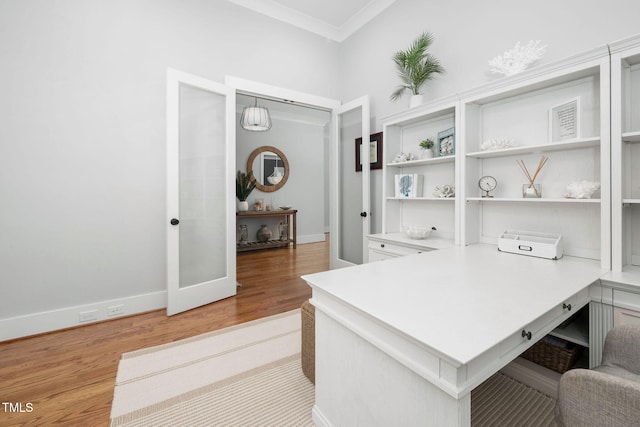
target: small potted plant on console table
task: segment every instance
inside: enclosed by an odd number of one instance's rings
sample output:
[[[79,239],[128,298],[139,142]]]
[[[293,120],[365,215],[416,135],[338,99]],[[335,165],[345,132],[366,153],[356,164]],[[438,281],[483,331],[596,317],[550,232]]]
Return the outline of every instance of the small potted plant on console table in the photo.
[[[236,178],[236,196],[239,200],[238,205],[238,211],[243,212],[248,210],[248,204],[247,199],[256,186],[252,171],[248,171],[246,174],[238,170]]]

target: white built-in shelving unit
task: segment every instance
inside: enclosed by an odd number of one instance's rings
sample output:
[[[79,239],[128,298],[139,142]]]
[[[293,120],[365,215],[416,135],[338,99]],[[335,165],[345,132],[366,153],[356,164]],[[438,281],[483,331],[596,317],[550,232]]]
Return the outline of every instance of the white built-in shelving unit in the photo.
[[[612,98],[611,108],[612,132],[612,273],[624,274],[624,281],[628,284],[640,286],[640,84],[640,36],[611,44],[611,76]]]
[[[543,67],[539,67],[515,76],[462,94],[460,103],[462,130],[459,134],[460,162],[460,195],[464,200],[460,225],[460,242],[465,245],[480,243],[496,244],[498,236],[506,229],[555,233],[563,235],[564,255],[599,260],[604,268],[610,267],[610,198],[609,87],[608,80],[609,55],[605,46]],[[579,99],[577,136],[567,140],[552,140],[550,133],[550,109],[575,98]],[[522,160],[533,175],[542,155],[550,158],[534,182],[542,186],[542,198],[522,198],[522,186],[529,182],[515,161]],[[602,188],[590,199],[573,199],[565,197],[567,184],[583,180],[601,183]],[[507,139],[513,140],[513,147],[487,151],[480,151],[481,144],[488,139]],[[481,176],[493,176],[498,183],[490,198],[485,198],[477,184]]]
[[[563,234],[565,255],[599,260],[604,268],[611,268],[610,185],[609,52],[605,46],[576,56],[509,77],[502,78],[478,88],[391,116],[383,120],[383,131],[385,136],[383,178],[383,235],[400,232],[404,226],[422,226],[435,227],[434,235],[460,245],[479,243],[497,244],[498,236],[507,229]],[[551,108],[579,97],[579,127],[576,137],[566,140],[551,141],[549,126]],[[455,155],[397,163],[391,161],[400,152],[419,155],[419,142],[428,137],[436,142],[438,133],[455,127]],[[535,181],[542,186],[542,199],[522,198],[522,187],[527,181],[515,160],[522,160],[533,172],[543,154],[550,159]],[[400,198],[395,195],[395,176],[399,174],[418,174],[423,176],[423,194],[413,198]],[[601,182],[601,190],[590,199],[571,199],[565,197],[565,188],[571,181]],[[498,183],[492,198],[483,198],[477,182],[484,175],[494,176]],[[480,150],[482,142],[494,138],[510,138],[514,142],[512,147],[487,151]],[[456,197],[443,199],[433,196],[434,187],[444,184],[456,185]]]
[[[458,198],[440,198],[433,195],[435,186],[448,184],[455,185],[458,165],[456,154],[420,160],[419,142],[427,138],[437,142],[438,133],[457,126],[459,122],[458,111],[458,99],[454,96],[400,113],[385,119],[383,125],[385,140],[383,151],[384,164],[383,169],[383,198],[382,235],[396,235],[402,231],[403,227],[414,226],[436,227],[431,236],[456,244],[458,236],[457,229],[459,202]],[[395,175],[416,174],[423,176],[423,194],[413,198],[403,198],[395,196]],[[413,154],[419,159],[400,163],[393,163],[394,157],[400,152]]]

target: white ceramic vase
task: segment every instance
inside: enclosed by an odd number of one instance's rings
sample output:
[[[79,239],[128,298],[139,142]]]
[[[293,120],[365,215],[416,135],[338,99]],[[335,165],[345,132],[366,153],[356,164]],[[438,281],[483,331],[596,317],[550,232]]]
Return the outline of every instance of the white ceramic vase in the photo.
[[[432,148],[427,149],[421,148],[421,159],[427,159],[432,158],[434,157],[434,153]]]
[[[409,108],[413,108],[423,104],[424,102],[424,97],[421,93],[417,95],[412,95],[409,101]]]
[[[238,210],[239,212],[243,212],[248,211],[249,206],[247,201],[246,200],[244,201],[238,201],[238,206],[237,204]]]

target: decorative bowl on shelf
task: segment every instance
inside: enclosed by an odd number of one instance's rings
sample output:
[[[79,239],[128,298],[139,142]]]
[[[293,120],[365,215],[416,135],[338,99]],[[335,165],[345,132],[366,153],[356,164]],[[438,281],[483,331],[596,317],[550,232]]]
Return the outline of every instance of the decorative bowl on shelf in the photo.
[[[404,234],[408,237],[412,239],[424,239],[428,237],[431,233],[432,229],[430,227],[414,226],[403,227]]]
[[[288,210],[291,209],[292,206],[286,205],[282,205],[284,206],[280,206],[280,209],[284,210]]]

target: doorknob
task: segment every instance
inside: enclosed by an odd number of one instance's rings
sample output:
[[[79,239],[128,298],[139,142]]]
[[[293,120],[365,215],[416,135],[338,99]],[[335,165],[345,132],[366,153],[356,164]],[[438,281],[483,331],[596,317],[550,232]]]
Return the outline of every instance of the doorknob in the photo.
[[[362,212],[361,211],[360,216],[364,218],[367,217],[367,213],[366,212]]]
[[[171,218],[170,224],[175,226],[179,224],[179,220],[177,218],[173,218],[172,220]]]

